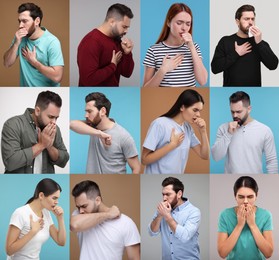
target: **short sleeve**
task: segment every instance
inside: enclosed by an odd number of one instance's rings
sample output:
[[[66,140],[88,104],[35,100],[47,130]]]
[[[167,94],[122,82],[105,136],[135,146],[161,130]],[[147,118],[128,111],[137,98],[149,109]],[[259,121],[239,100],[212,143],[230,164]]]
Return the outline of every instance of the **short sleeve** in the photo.
[[[53,40],[52,40],[49,46],[48,51],[49,62],[49,66],[64,66],[64,62],[61,48],[60,41],[56,38]]]
[[[202,54],[199,46],[196,42],[194,45],[196,50],[199,57],[202,58]]]
[[[149,48],[147,51],[145,58],[143,62],[143,66],[144,64],[145,66],[154,68],[156,67],[155,64],[155,58],[154,53],[152,48]]]
[[[151,123],[151,124],[148,130],[146,137],[144,141],[143,146],[144,147],[152,151],[155,151],[162,135],[163,131],[162,125],[160,124],[155,120]]]
[[[43,212],[44,216],[46,222],[47,220],[48,225],[50,226],[54,224],[50,213],[48,210],[44,210],[44,214]]]
[[[133,220],[128,217],[127,218],[126,225],[124,229],[124,243],[125,247],[137,244],[141,243],[140,242],[140,236],[136,225],[133,221]]]
[[[223,212],[225,211],[221,212],[219,216],[218,227],[218,232],[227,233],[228,233],[228,230],[227,225],[225,219],[225,212]]]
[[[11,217],[9,225],[10,224],[15,226],[21,230],[23,229],[24,225],[24,217],[22,213],[17,209],[18,210],[15,210]]]
[[[194,147],[200,144],[200,142],[198,138],[196,136],[192,127],[190,125],[190,130],[191,140],[190,147]]]
[[[263,227],[263,231],[268,231],[273,230],[273,226],[272,215],[269,211],[266,211],[266,220]]]

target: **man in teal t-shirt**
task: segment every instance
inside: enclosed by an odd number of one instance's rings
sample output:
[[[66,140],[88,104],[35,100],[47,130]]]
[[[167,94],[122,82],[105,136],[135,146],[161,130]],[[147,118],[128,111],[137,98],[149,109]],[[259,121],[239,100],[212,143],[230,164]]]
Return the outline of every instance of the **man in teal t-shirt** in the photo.
[[[12,66],[15,62],[18,56],[20,60],[20,86],[28,86],[32,87],[39,86],[59,86],[62,78],[64,62],[59,40],[52,34],[43,27],[40,27],[43,15],[41,8],[32,3],[26,3],[19,6],[18,10],[19,18],[18,16],[19,27],[15,34],[15,36],[11,46],[4,55],[4,65],[8,67]]]

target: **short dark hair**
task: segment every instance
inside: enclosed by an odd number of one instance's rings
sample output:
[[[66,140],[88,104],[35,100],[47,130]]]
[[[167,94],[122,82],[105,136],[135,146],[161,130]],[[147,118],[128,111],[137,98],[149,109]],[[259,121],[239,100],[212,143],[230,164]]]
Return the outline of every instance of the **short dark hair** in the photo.
[[[44,91],[40,93],[39,94],[36,101],[35,106],[38,106],[42,111],[46,109],[50,103],[52,103],[56,106],[60,108],[62,105],[62,101],[61,97],[57,94],[53,92],[49,91]]]
[[[43,13],[40,7],[36,5],[33,3],[23,3],[25,4],[21,4],[18,8],[18,14],[19,14],[25,11],[30,11],[30,15],[34,21],[38,16],[40,19],[40,24],[38,25],[41,25],[41,22],[43,17]]]
[[[130,8],[122,4],[118,3],[111,5],[108,10],[106,16],[105,20],[108,21],[109,18],[116,18],[118,20],[123,20],[124,16],[126,16],[131,19],[132,19],[134,15],[133,14]]]
[[[250,104],[250,98],[248,94],[246,92],[242,91],[238,91],[234,93],[230,96],[229,100],[231,104],[232,103],[236,103],[240,101],[242,101],[244,105],[244,106],[248,107]]]
[[[242,6],[238,8],[235,14],[235,19],[241,20],[240,19],[241,17],[243,12],[247,12],[252,11],[256,17],[256,15],[254,6],[246,4],[247,5],[242,5]]]
[[[86,180],[81,182],[77,184],[76,184],[72,191],[72,196],[76,197],[75,198],[79,196],[83,193],[85,193],[87,197],[87,198],[94,199],[98,196],[102,197],[101,196],[101,193],[98,184],[93,181],[89,180]]]
[[[62,188],[61,187],[58,183],[53,180],[49,178],[44,178],[46,179],[42,179],[37,185],[35,189],[33,197],[32,197],[28,200],[26,204],[27,204],[31,203],[34,199],[38,199],[39,197],[39,193],[42,192],[43,192],[44,196],[49,196],[59,190],[61,192],[62,192]]]
[[[98,92],[93,92],[89,94],[85,97],[85,102],[87,103],[91,101],[95,101],[95,107],[100,111],[101,108],[105,106],[107,118],[109,115],[111,107],[111,103],[107,97],[102,93]]]
[[[165,187],[169,185],[173,185],[173,190],[177,193],[181,190],[183,195],[184,190],[184,186],[182,182],[178,179],[173,177],[168,177],[164,179],[162,183],[162,187]]]
[[[239,178],[238,178],[235,183],[233,188],[234,192],[234,196],[236,196],[237,192],[240,188],[245,187],[252,189],[255,193],[257,197],[258,191],[259,190],[258,187],[257,182],[251,177],[247,176],[243,176]]]

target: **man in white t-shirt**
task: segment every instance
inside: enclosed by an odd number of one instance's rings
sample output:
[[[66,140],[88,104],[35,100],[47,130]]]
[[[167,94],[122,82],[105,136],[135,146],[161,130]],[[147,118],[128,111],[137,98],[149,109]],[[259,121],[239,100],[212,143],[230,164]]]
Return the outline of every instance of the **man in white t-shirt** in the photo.
[[[94,181],[86,180],[75,185],[72,191],[77,209],[72,214],[70,222],[71,231],[76,232],[78,237],[80,248],[80,260],[94,259],[107,260],[121,260],[125,248],[129,259],[140,260],[140,236],[137,228],[132,219],[125,215],[120,213],[119,209],[116,206],[108,207],[103,203],[99,187]]]

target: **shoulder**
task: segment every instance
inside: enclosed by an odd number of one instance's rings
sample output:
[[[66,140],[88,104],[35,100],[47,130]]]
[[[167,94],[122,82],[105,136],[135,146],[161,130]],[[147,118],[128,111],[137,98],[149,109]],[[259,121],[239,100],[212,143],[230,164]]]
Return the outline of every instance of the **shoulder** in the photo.
[[[154,44],[149,47],[150,50],[156,50],[156,49],[165,47],[162,42],[161,42]]]
[[[198,216],[202,215],[201,214],[201,212],[199,208],[195,206],[190,202],[188,202],[188,205],[184,208],[186,209],[188,209],[186,210],[190,212],[190,214]],[[186,201],[185,203],[187,203]]]
[[[13,213],[14,216],[18,216],[16,215],[23,217],[29,212],[30,212],[28,204],[24,205],[16,209],[15,210]]]
[[[235,214],[235,210],[233,206],[232,208],[227,208],[221,211],[220,213],[220,217],[225,217],[230,216]]]
[[[265,133],[272,134],[272,131],[270,127],[256,120],[253,120],[252,125],[253,123],[254,127],[258,128],[261,133]]]
[[[256,215],[258,215],[264,218],[268,218],[273,216],[272,215],[271,212],[265,209],[261,208],[258,207],[256,213]]]
[[[230,42],[234,40],[236,40],[237,37],[236,34],[232,34],[232,35],[223,36],[220,40],[219,42]]]
[[[128,216],[122,213],[120,218],[121,222],[129,227],[134,226],[136,226],[133,220]]]

